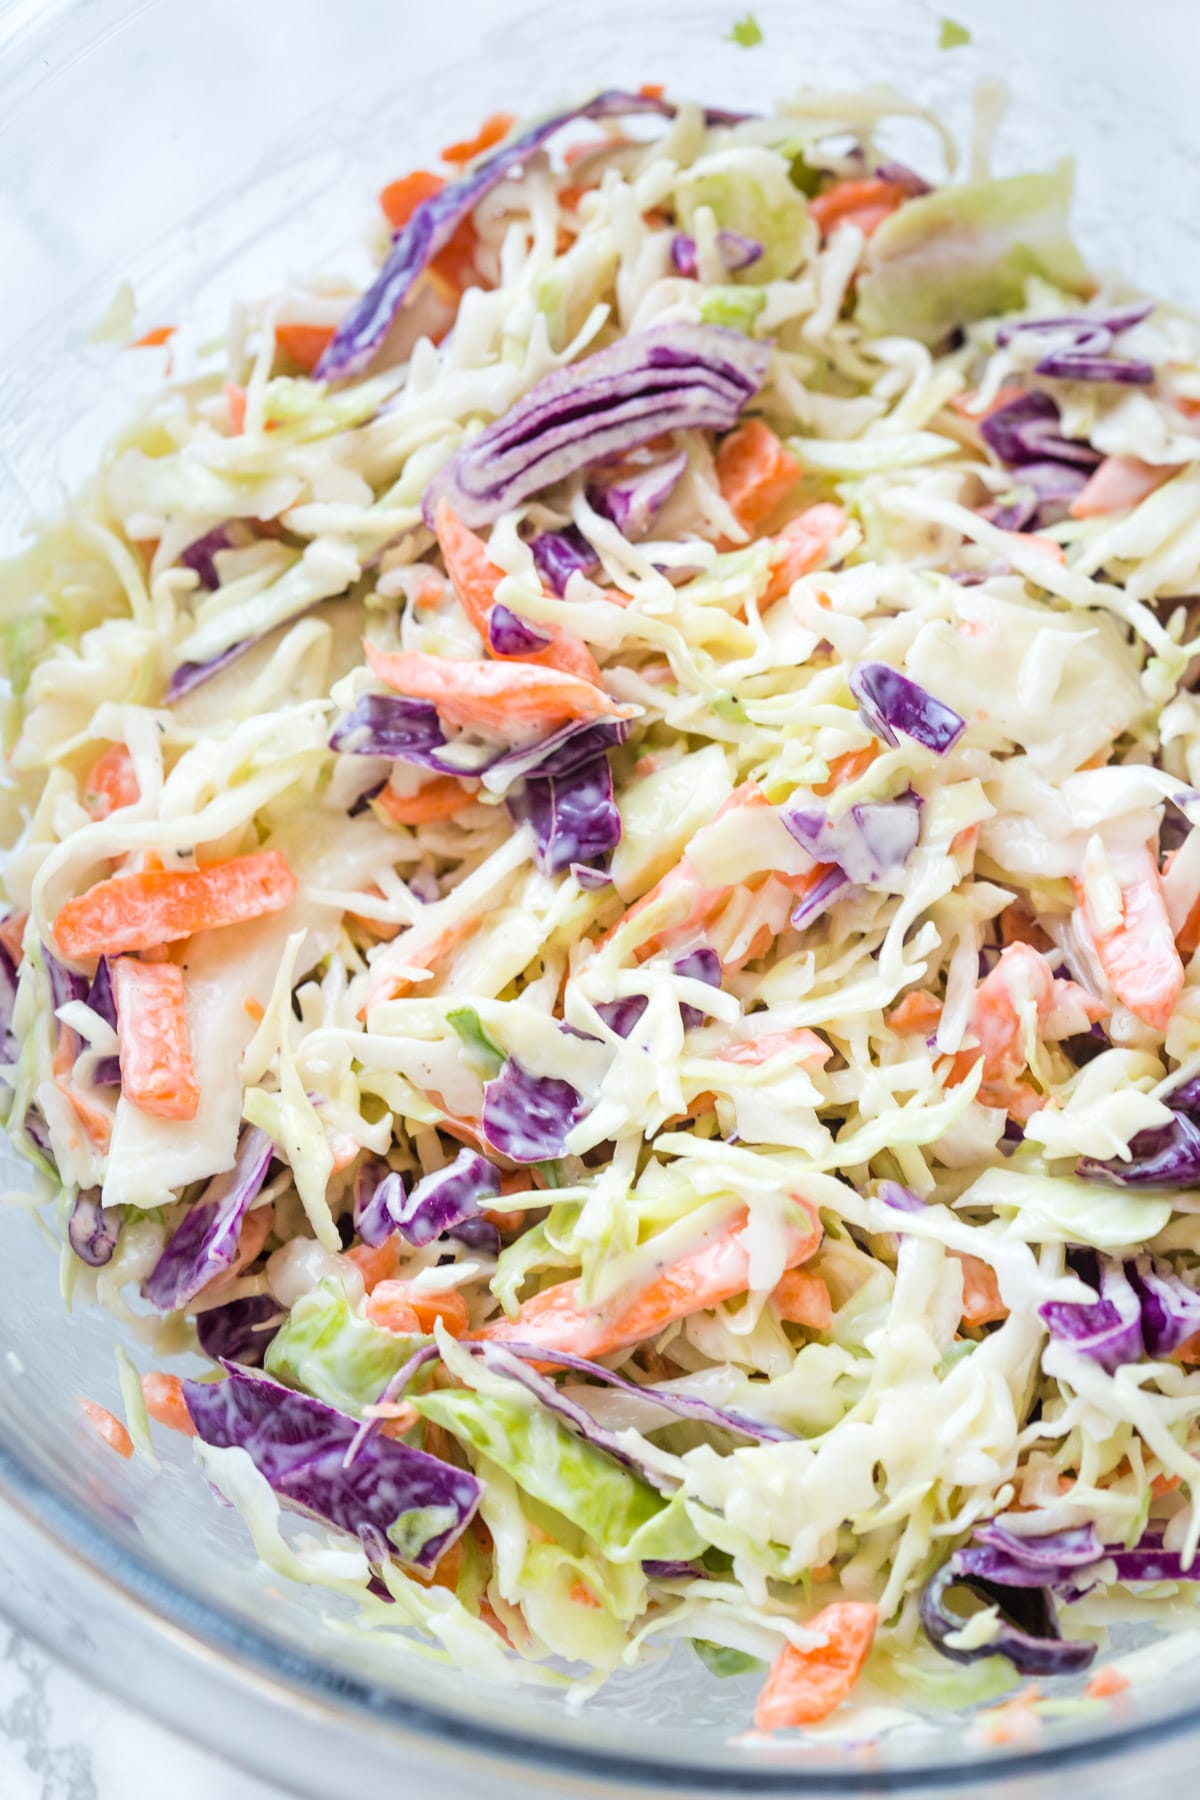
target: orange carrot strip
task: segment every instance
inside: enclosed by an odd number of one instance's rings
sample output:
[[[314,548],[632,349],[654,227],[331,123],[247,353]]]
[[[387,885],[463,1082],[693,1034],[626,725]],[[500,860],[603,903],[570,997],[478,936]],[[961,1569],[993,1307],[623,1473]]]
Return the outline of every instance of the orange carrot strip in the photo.
[[[808,1027],[764,1034],[756,1039],[744,1039],[728,1045],[716,1052],[716,1059],[745,1066],[758,1066],[779,1055],[788,1055],[791,1060],[802,1065],[822,1066],[833,1054],[831,1047]]]
[[[435,530],[450,580],[465,611],[492,657],[500,654],[490,649],[488,615],[495,600],[496,588],[504,578],[504,572],[488,560],[484,541],[464,525],[444,498],[435,510]],[[519,658],[501,658],[556,669],[600,687],[602,678],[599,668],[586,645],[566,631],[553,626],[549,645]]]
[[[1009,1310],[1002,1300],[994,1270],[989,1264],[969,1254],[952,1252],[958,1258],[963,1270],[963,1302],[962,1321],[968,1326],[975,1327],[1005,1319],[1009,1316]]]
[[[396,1234],[391,1234],[380,1246],[353,1245],[344,1253],[358,1268],[363,1278],[365,1290],[369,1294],[382,1283],[388,1281],[395,1275],[399,1261],[399,1246]]]
[[[23,958],[23,939],[29,916],[27,912],[12,912],[0,921],[0,944],[7,953],[15,968],[19,966]]]
[[[834,542],[847,525],[847,515],[839,505],[823,502],[807,508],[788,524],[774,540],[771,575],[762,602],[763,610],[788,593],[793,583],[819,566]]]
[[[878,1607],[867,1603],[846,1601],[831,1603],[806,1622],[813,1630],[825,1633],[828,1640],[824,1647],[802,1650],[788,1643],[780,1652],[761,1691],[755,1711],[755,1726],[766,1732],[817,1722],[829,1715],[851,1692],[872,1646],[878,1620]]]
[[[277,350],[307,372],[312,372],[334,335],[334,326],[297,322],[280,322],[275,325],[275,342]]]
[[[1152,465],[1133,457],[1110,456],[1099,464],[1069,507],[1070,517],[1083,520],[1133,508],[1177,473],[1180,465]]]
[[[493,1320],[477,1334],[489,1339],[526,1341],[592,1358],[654,1337],[675,1320],[709,1308],[747,1291],[750,1260],[743,1241],[744,1221],[731,1227],[715,1240],[680,1258],[629,1300],[616,1295],[605,1311],[582,1304],[580,1280],[572,1279],[544,1290],[521,1305],[515,1318]],[[811,1221],[809,1232],[793,1231],[787,1266],[794,1267],[815,1253],[823,1235],[814,1209],[802,1201]]]
[[[739,427],[723,439],[716,456],[716,472],[721,493],[740,524],[749,531],[760,526],[790,494],[801,476],[800,466],[786,450],[778,437],[764,421],[753,419]]]
[[[456,776],[437,777],[423,786],[414,795],[402,796],[386,785],[375,797],[375,803],[397,823],[408,826],[448,819],[474,802],[477,796],[476,790],[466,788]]]
[[[556,670],[525,663],[487,662],[445,658],[417,652],[384,652],[368,642],[364,646],[368,663],[378,680],[407,697],[432,701],[443,719],[452,724],[503,730],[524,724],[549,726],[575,719],[626,718],[630,712],[592,683]]]
[[[224,389],[231,435],[240,435],[244,432],[247,400],[245,388],[239,384],[226,381]]]
[[[828,235],[836,225],[845,222],[863,223],[864,218],[873,221],[870,228],[874,228],[912,196],[904,185],[877,178],[840,180],[809,201],[809,210],[823,236]]]
[[[890,1028],[901,1034],[919,1033],[927,1035],[935,1031],[940,1023],[942,1012],[942,1003],[933,997],[919,990],[912,990],[891,1011],[886,1018]]]
[[[107,1445],[125,1459],[130,1459],[133,1454],[133,1444],[128,1430],[109,1410],[80,1396],[79,1402],[89,1425]]]
[[[162,1371],[151,1371],[141,1376],[141,1387],[148,1415],[163,1426],[187,1436],[197,1436],[196,1429],[189,1413],[183,1396],[182,1383],[178,1376]]]
[[[194,870],[150,870],[109,878],[64,905],[55,920],[54,933],[61,955],[72,959],[150,949],[191,936],[198,932],[240,923],[284,908],[296,894],[296,882],[281,853],[267,850]]]
[[[822,1278],[805,1269],[795,1268],[786,1272],[772,1293],[771,1304],[781,1320],[801,1325],[816,1331],[827,1331],[832,1325],[832,1306],[828,1286]]]
[[[829,765],[829,775],[824,781],[813,786],[813,793],[823,798],[839,788],[852,782],[865,772],[879,753],[879,746],[877,742],[860,749],[844,753],[833,759]]]
[[[133,804],[140,798],[140,789],[132,758],[125,744],[113,744],[94,763],[85,779],[82,804],[92,819],[101,820],[120,808]]]
[[[379,198],[381,207],[390,225],[397,230],[406,224],[418,206],[441,191],[445,184],[444,178],[430,171],[416,170],[388,184],[381,192]]]
[[[665,84],[658,82],[647,82],[641,84],[638,90],[640,96],[651,99],[663,99],[665,92]]]
[[[500,143],[508,134],[515,122],[515,115],[505,112],[496,112],[486,119],[474,137],[453,143],[440,152],[442,161],[458,165],[469,163],[485,151]]]
[[[1113,932],[1099,933],[1090,916],[1083,883],[1076,878],[1075,887],[1083,925],[1092,941],[1109,982],[1120,1001],[1152,1028],[1164,1033],[1184,982],[1184,970],[1171,930],[1157,866],[1148,848],[1123,859],[1117,871],[1122,894],[1122,920]]]
[[[177,327],[173,325],[165,325],[150,329],[137,339],[128,344],[126,348],[153,347],[160,347],[166,344],[176,331]]]
[[[1125,1691],[1130,1685],[1130,1678],[1114,1667],[1105,1667],[1088,1681],[1084,1691],[1087,1698],[1102,1699],[1111,1698]]]
[[[440,1319],[453,1336],[462,1336],[469,1328],[469,1314],[466,1301],[457,1290],[423,1290],[403,1281],[388,1279],[377,1284],[368,1298],[366,1309],[367,1316],[373,1322],[393,1331],[407,1332],[410,1328],[405,1324],[397,1325],[391,1321],[411,1314],[416,1319],[419,1331],[430,1332],[436,1319]]]
[[[201,1096],[193,1068],[187,1021],[183,972],[175,963],[146,964],[124,957],[114,960],[112,968],[117,1011],[122,1096],[140,1110],[168,1119],[187,1120],[195,1117]]]

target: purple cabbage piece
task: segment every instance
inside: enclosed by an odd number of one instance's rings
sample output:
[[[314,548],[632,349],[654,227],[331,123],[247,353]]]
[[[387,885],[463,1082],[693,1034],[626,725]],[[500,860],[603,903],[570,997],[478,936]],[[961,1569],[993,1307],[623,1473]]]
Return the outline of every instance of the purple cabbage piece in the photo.
[[[546,648],[552,640],[551,635],[522,618],[502,603],[497,602],[490,609],[487,623],[489,648],[495,656],[521,659]]]
[[[85,999],[88,989],[86,978],[71,971],[42,944],[42,954],[51,992],[52,1005],[55,1010],[68,1003]]]
[[[901,734],[942,756],[952,748],[965,730],[965,720],[955,711],[901,672],[883,663],[873,662],[858,665],[850,674],[849,685],[867,725],[890,746],[897,747]]]
[[[573,773],[605,750],[624,742],[630,733],[628,721],[601,720],[592,722],[572,721],[544,739],[506,752],[487,771],[493,777],[499,772],[512,781],[520,776],[535,775],[540,778],[563,777]]]
[[[199,662],[185,662],[177,666],[170,677],[165,694],[166,703],[171,704],[180,699],[236,661],[261,641],[259,637],[250,637],[232,645],[211,659]]]
[[[672,263],[677,273],[686,278],[695,278],[698,274],[698,258],[696,241],[693,237],[682,233],[675,233],[671,239],[670,252]]]
[[[447,1227],[443,1235],[459,1242],[479,1255],[493,1258],[499,1255],[502,1246],[499,1228],[490,1220],[481,1216],[462,1219]]]
[[[703,946],[686,954],[672,964],[672,970],[675,975],[702,981],[719,990],[722,982],[722,966],[716,951],[709,946]],[[701,1008],[683,1002],[680,1007],[681,1020],[685,1031],[694,1028],[702,1023],[706,1015]]]
[[[525,774],[563,775],[572,771],[603,748],[626,741],[630,729],[627,721],[570,722],[545,738],[512,749],[478,743],[465,734],[451,741],[446,740],[433,705],[389,694],[367,694],[335,723],[329,746],[343,754],[357,754],[405,761],[440,773],[467,777],[494,773],[513,781]]]
[[[580,1094],[569,1082],[558,1078],[534,1075],[511,1055],[498,1077],[485,1084],[482,1123],[483,1137],[496,1151],[517,1163],[528,1164],[557,1159],[566,1153],[566,1138],[585,1111]]]
[[[1039,1311],[1053,1338],[1069,1343],[1074,1350],[1086,1356],[1110,1374],[1122,1365],[1139,1360],[1144,1353],[1141,1311],[1138,1295],[1119,1263],[1104,1261],[1100,1275],[1100,1296],[1096,1301],[1083,1303],[1052,1301],[1043,1304]]]
[[[1066,341],[1047,353],[1035,366],[1035,373],[1049,377],[1090,382],[1150,385],[1156,376],[1152,365],[1143,361],[1108,356],[1117,336],[1146,319],[1154,309],[1154,303],[1144,303],[1103,314],[1067,316],[1023,321],[999,328],[997,344],[1006,344],[1021,336],[1040,335]]]
[[[602,753],[561,776],[530,776],[506,801],[516,823],[528,822],[533,832],[535,863],[543,873],[553,875],[575,862],[586,864],[605,857],[620,843],[621,819],[613,797],[612,775],[606,756]]]
[[[701,1564],[681,1560],[647,1559],[642,1562],[643,1571],[650,1579],[669,1580],[703,1578],[704,1572]]]
[[[571,863],[570,872],[581,888],[596,891],[612,884],[612,878],[607,866],[591,866],[580,863]],[[609,858],[604,858],[602,863],[607,864]]]
[[[99,1268],[110,1262],[116,1248],[122,1224],[122,1208],[105,1208],[101,1205],[99,1188],[77,1194],[67,1227],[68,1241],[76,1256],[90,1267]]]
[[[1026,1569],[1026,1585],[1042,1585],[1099,1559],[1105,1553],[1094,1526],[1090,1524],[1035,1536],[1019,1536],[994,1519],[974,1528],[976,1542],[1003,1553]]]
[[[836,896],[849,884],[848,877],[840,867],[832,863],[824,871],[819,880],[802,895],[790,916],[791,927],[796,930],[803,930],[824,914]]]
[[[794,1441],[794,1434],[779,1426],[756,1420],[736,1409],[719,1407],[699,1398],[656,1387],[635,1383],[600,1364],[568,1352],[548,1349],[544,1346],[510,1341],[505,1344],[505,1349],[514,1356],[571,1370],[635,1397],[653,1402],[683,1418],[726,1429],[763,1442]]]
[[[586,495],[594,510],[613,524],[632,542],[644,536],[686,472],[688,459],[686,451],[681,451],[663,461],[604,485],[590,485]]]
[[[611,1001],[596,1003],[595,1010],[610,1030],[623,1039],[627,1039],[646,1011],[649,1001],[647,995],[631,995]]]
[[[980,424],[980,432],[985,442],[1001,462],[1011,467],[1055,461],[1072,463],[1087,469],[1096,468],[1103,456],[1085,441],[1064,439],[1059,428],[1061,421],[1058,403],[1042,390],[1031,389],[990,413]]]
[[[834,821],[822,808],[784,807],[779,815],[791,835],[819,863],[836,865],[848,880],[861,885],[876,882],[904,867],[919,839],[921,798],[911,790],[893,800],[857,803]]]
[[[379,1433],[360,1446],[349,1468],[345,1459],[359,1432],[359,1421],[311,1397],[288,1388],[266,1376],[225,1361],[228,1379],[218,1383],[184,1382],[184,1399],[201,1440],[218,1448],[241,1447],[280,1498],[335,1527],[356,1535],[363,1525],[382,1531],[405,1561],[428,1570],[461,1534],[477,1509],[482,1487],[471,1474]],[[406,1514],[417,1514],[412,1530],[390,1535]]]
[[[723,327],[679,321],[633,333],[575,363],[549,373],[499,420],[466,442],[428,485],[422,509],[429,523],[439,500],[448,496],[457,513],[472,529],[493,522],[501,513],[576,472],[638,448],[668,431],[684,429],[729,430],[765,379],[771,356],[770,346]]]
[[[911,168],[897,161],[885,161],[876,165],[874,172],[878,178],[905,188],[912,197],[919,197],[933,191],[929,183]]]
[[[314,370],[315,379],[332,380],[359,373],[370,361],[414,284],[478,202],[564,126],[578,119],[601,119],[641,112],[673,117],[675,106],[654,97],[609,90],[578,107],[553,115],[511,139],[421,204],[395,237],[389,254],[373,284],[345,316]],[[709,124],[732,123],[747,116],[711,108],[704,116]]]
[[[141,1288],[142,1296],[162,1312],[175,1312],[188,1304],[198,1293],[232,1264],[236,1254],[239,1234],[249,1206],[263,1186],[275,1148],[266,1133],[253,1126],[242,1133],[233,1169],[215,1177],[188,1211]]]
[[[330,748],[337,752],[415,761],[421,761],[427,753],[444,748],[447,741],[434,706],[430,703],[388,694],[366,694],[361,696],[351,711],[336,722],[329,740]]]
[[[1200,1126],[1186,1113],[1172,1109],[1174,1115],[1169,1123],[1139,1131],[1129,1142],[1129,1159],[1101,1160],[1087,1157],[1080,1159],[1075,1171],[1081,1178],[1124,1187],[1157,1188],[1188,1188],[1200,1185]]]
[[[1147,1255],[1142,1255],[1125,1264],[1125,1273],[1140,1303],[1142,1333],[1146,1354],[1154,1360],[1169,1357],[1200,1331],[1200,1291],[1186,1283],[1166,1262]]]
[[[926,1202],[911,1189],[897,1182],[887,1180],[880,1182],[876,1196],[887,1205],[897,1210],[911,1213],[924,1211]]]
[[[1200,1114],[1200,1075],[1173,1089],[1167,1097],[1172,1109],[1190,1115]]]
[[[92,1075],[92,1086],[96,1088],[119,1086],[121,1081],[120,1056],[113,1054],[98,1059],[93,1066]]]
[[[16,1001],[18,981],[17,968],[7,950],[0,945],[0,1038],[3,1042],[2,1054],[8,1061],[10,1045],[12,1019]]]
[[[245,1297],[201,1311],[196,1317],[197,1336],[202,1351],[214,1361],[228,1361],[251,1367],[261,1366],[267,1349],[284,1320],[284,1311],[270,1294]]]
[[[530,541],[530,548],[534,562],[543,581],[558,598],[564,597],[570,577],[578,572],[589,576],[599,565],[599,556],[578,528],[572,525],[559,530],[543,532]]]
[[[734,230],[722,228],[717,232],[717,245],[726,268],[731,273],[738,273],[762,258],[764,247],[761,241]]]
[[[475,1151],[463,1147],[450,1165],[421,1179],[396,1214],[396,1227],[408,1241],[417,1246],[427,1245],[442,1235],[477,1217],[483,1203],[494,1199],[501,1192],[498,1170]]]
[[[488,1369],[517,1383],[529,1391],[549,1411],[573,1427],[579,1436],[620,1463],[661,1492],[673,1492],[678,1484],[674,1479],[664,1474],[625,1448],[618,1435],[601,1426],[586,1410],[563,1395],[550,1380],[533,1369],[516,1354],[510,1346],[484,1342],[468,1346],[474,1354],[479,1355]]]
[[[1088,471],[1072,463],[1046,461],[1021,465],[1016,481],[1018,498],[1005,505],[995,505],[985,509],[985,515],[1000,529],[1019,532],[1039,529],[1058,522],[1069,515],[1070,506],[1090,479]]]
[[[117,1026],[117,1016],[115,998],[112,985],[110,959],[106,956],[101,956],[94,976],[86,994],[86,1004],[115,1031]]]
[[[1093,1644],[1064,1641],[1060,1635],[1054,1603],[1048,1587],[1033,1585],[1027,1588],[992,1585],[980,1577],[957,1573],[951,1564],[944,1565],[928,1582],[920,1602],[920,1620],[931,1643],[947,1658],[964,1663],[995,1655],[1006,1657],[1022,1674],[1044,1676],[1073,1673],[1088,1667],[1097,1653]],[[971,1649],[950,1645],[947,1640],[966,1622],[947,1605],[948,1592],[956,1586],[966,1587],[988,1605],[997,1605],[1003,1618],[996,1635],[989,1642]]]
[[[406,1199],[406,1189],[402,1177],[390,1168],[382,1158],[373,1155],[365,1158],[356,1173],[353,1190],[353,1225],[362,1243],[376,1249],[398,1230],[400,1212]]]
[[[1200,1580],[1200,1562],[1194,1561],[1185,1567],[1180,1553],[1165,1550],[1160,1543],[1148,1538],[1131,1551],[1118,1546],[1106,1547],[1103,1554],[1115,1567],[1117,1579],[1123,1582],[1193,1581]]]
[[[233,547],[229,524],[222,523],[214,527],[195,540],[180,553],[178,560],[180,565],[193,571],[198,575],[202,587],[211,591],[217,589],[220,583],[214,559],[217,552]],[[200,665],[184,665],[194,667]]]

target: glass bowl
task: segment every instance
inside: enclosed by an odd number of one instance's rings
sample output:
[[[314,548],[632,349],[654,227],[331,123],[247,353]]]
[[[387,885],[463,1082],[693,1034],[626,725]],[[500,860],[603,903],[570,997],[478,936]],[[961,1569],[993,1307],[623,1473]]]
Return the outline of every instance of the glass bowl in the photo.
[[[964,142],[975,82],[1005,77],[1015,96],[996,159],[1000,168],[1044,166],[1068,151],[1078,159],[1077,233],[1094,261],[1178,300],[1200,292],[1200,131],[1193,91],[1200,16],[1190,0],[953,0],[973,45],[939,53],[937,6],[906,0],[760,0],[761,45],[744,50],[727,37],[742,0],[644,0],[588,10],[569,0],[530,12],[506,0],[442,0],[433,8],[366,0],[208,0],[192,6],[166,0],[8,0],[0,14],[0,549],[85,474],[105,436],[159,369],[87,342],[87,331],[126,279],[147,325],[186,317],[219,331],[227,302],[317,266],[366,274],[365,232],[376,189],[493,109],[538,110],[559,96],[650,80],[727,105],[754,105],[801,83],[848,86],[886,79],[939,110]],[[247,1767],[307,1795],[384,1791],[384,1783],[435,1775],[456,1794],[719,1792],[1051,1794],[1069,1769],[1088,1795],[1117,1794],[1191,1766],[1200,1737],[1194,1667],[1200,1631],[1190,1627],[1161,1647],[1153,1678],[1110,1708],[1043,1721],[1037,1740],[986,1746],[969,1720],[951,1716],[893,1735],[880,1712],[792,1742],[736,1742],[752,1707],[753,1677],[716,1683],[690,1659],[619,1677],[583,1709],[529,1689],[500,1688],[354,1637],[320,1594],[277,1581],[258,1566],[240,1518],[215,1502],[180,1439],[164,1444],[160,1472],[114,1458],[83,1425],[77,1394],[116,1406],[115,1326],[105,1313],[62,1310],[54,1248],[26,1208],[0,1207],[0,1607],[93,1680]],[[897,135],[896,152],[928,164],[932,148],[915,128]],[[19,1189],[22,1174],[9,1155],[3,1181]]]

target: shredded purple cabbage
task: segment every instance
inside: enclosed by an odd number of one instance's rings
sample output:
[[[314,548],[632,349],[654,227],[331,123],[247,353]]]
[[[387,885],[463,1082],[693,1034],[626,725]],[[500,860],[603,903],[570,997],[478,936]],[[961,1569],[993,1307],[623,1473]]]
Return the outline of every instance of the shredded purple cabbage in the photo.
[[[498,602],[490,608],[487,624],[489,647],[493,654],[500,657],[517,658],[526,657],[546,648],[551,642],[551,635],[519,616],[504,604]]]
[[[683,429],[729,430],[765,379],[771,355],[770,346],[723,327],[679,321],[636,332],[543,378],[506,414],[465,443],[428,485],[423,503],[424,517],[431,522],[437,503],[446,496],[465,523],[475,529],[573,473],[638,448],[668,431]]]
[[[709,946],[702,946],[682,956],[671,965],[674,975],[702,981],[719,990],[722,983],[722,966],[716,951]],[[680,1007],[680,1015],[685,1032],[701,1024],[706,1015],[701,1008],[683,1002]]]
[[[890,746],[897,747],[901,733],[941,756],[952,748],[965,730],[965,720],[955,711],[901,672],[883,663],[874,662],[857,665],[850,674],[849,685],[867,725]]]
[[[1026,320],[1003,326],[997,332],[997,344],[1004,345],[1024,336],[1044,336],[1057,340],[1056,346],[1037,362],[1034,372],[1047,377],[1090,382],[1148,385],[1154,381],[1154,366],[1142,361],[1108,355],[1118,335],[1144,321],[1154,309],[1154,303],[1144,303],[1103,314]]]
[[[497,1078],[485,1084],[482,1123],[483,1135],[490,1146],[516,1163],[527,1164],[553,1160],[565,1154],[567,1137],[584,1112],[581,1096],[569,1082],[554,1077],[534,1075],[511,1055]]]
[[[98,1188],[77,1194],[67,1226],[68,1241],[76,1256],[88,1266],[99,1268],[111,1261],[119,1238],[122,1221],[122,1209],[118,1207],[103,1208]]]
[[[281,1499],[355,1536],[364,1525],[382,1532],[402,1560],[428,1570],[459,1537],[478,1507],[482,1487],[472,1474],[378,1433],[359,1446],[349,1466],[346,1455],[360,1433],[358,1420],[263,1375],[225,1361],[228,1380],[211,1383],[184,1381],[184,1399],[200,1439],[218,1448],[242,1447]]]
[[[1122,1365],[1139,1360],[1144,1353],[1141,1307],[1138,1296],[1120,1264],[1106,1260],[1101,1265],[1098,1300],[1084,1303],[1052,1301],[1043,1304],[1038,1311],[1053,1338],[1066,1342],[1110,1373]]]
[[[847,875],[834,863],[826,867],[819,880],[802,895],[790,916],[791,927],[796,930],[803,930],[826,912],[835,898],[849,883]]]
[[[926,1202],[911,1189],[895,1181],[885,1180],[878,1185],[877,1197],[887,1205],[897,1210],[912,1213],[925,1211]]]
[[[1096,468],[1103,456],[1085,441],[1064,438],[1060,432],[1061,417],[1057,402],[1043,390],[1031,389],[991,412],[979,425],[981,436],[1000,461],[1010,467],[1051,462],[1067,462],[1089,469]]]
[[[543,581],[558,598],[564,597],[570,578],[576,573],[590,575],[599,565],[599,556],[578,528],[572,525],[558,530],[543,532],[529,541],[534,562]]]
[[[422,1178],[399,1208],[396,1217],[396,1227],[408,1241],[417,1246],[427,1245],[446,1233],[460,1234],[461,1228],[476,1220],[483,1204],[495,1199],[500,1191],[500,1176],[494,1166],[473,1150],[462,1148],[452,1164]]]
[[[110,959],[106,956],[100,956],[97,969],[86,994],[86,1004],[115,1031],[117,1024],[116,1002],[112,984]]]
[[[1144,1254],[1125,1264],[1125,1273],[1140,1303],[1142,1333],[1146,1354],[1153,1359],[1163,1359],[1171,1356],[1200,1331],[1200,1291],[1190,1285],[1163,1260]]]
[[[214,559],[217,552],[233,547],[229,524],[223,523],[212,528],[187,546],[178,557],[179,564],[197,573],[202,587],[211,591],[219,588],[220,582]]]
[[[947,1658],[964,1663],[995,1655],[1003,1656],[1023,1674],[1044,1676],[1073,1673],[1089,1666],[1096,1654],[1096,1645],[1062,1640],[1049,1587],[993,1585],[981,1577],[956,1572],[952,1562],[939,1569],[925,1587],[920,1604],[920,1620],[931,1643]],[[948,1595],[955,1586],[968,1589],[987,1604],[997,1606],[1002,1617],[998,1631],[990,1641],[971,1649],[951,1645],[947,1640],[962,1628],[966,1618],[948,1606]]]
[[[242,1133],[233,1168],[213,1179],[185,1215],[141,1289],[142,1296],[162,1312],[175,1312],[188,1304],[198,1293],[232,1264],[245,1215],[264,1183],[275,1148],[266,1133],[252,1126]]]
[[[405,1202],[406,1190],[402,1177],[388,1166],[383,1158],[371,1155],[365,1158],[356,1173],[353,1190],[353,1225],[362,1243],[376,1249],[399,1229],[399,1213]]]
[[[536,864],[545,874],[556,874],[573,863],[589,864],[606,858],[621,840],[621,819],[613,797],[613,781],[607,757],[602,753],[561,775],[529,776],[507,799],[509,810],[516,823],[528,822],[533,832]]]
[[[285,1318],[284,1311],[269,1293],[242,1298],[200,1311],[196,1316],[196,1331],[201,1350],[214,1361],[229,1361],[252,1367],[261,1366],[267,1349]]]
[[[169,679],[165,695],[166,704],[173,703],[216,675],[244,655],[261,640],[255,636],[234,644],[207,661],[183,663],[177,666]]]
[[[419,761],[428,753],[444,748],[447,741],[434,706],[430,703],[388,694],[365,694],[360,697],[351,711],[336,722],[329,740],[330,748],[340,753]]]
[[[717,246],[726,271],[730,273],[740,272],[760,259],[763,253],[762,241],[733,230],[722,229],[717,232]],[[698,253],[695,239],[684,234],[674,234],[670,247],[672,261],[677,272],[688,279],[698,276]]]
[[[658,513],[670,498],[687,468],[687,452],[680,451],[665,460],[604,485],[598,483],[588,486],[587,497],[594,510],[613,524],[632,542],[648,533]]]
[[[920,797],[911,790],[893,800],[858,803],[833,821],[823,809],[794,806],[784,807],[779,814],[788,831],[818,863],[837,865],[846,879],[857,884],[872,884],[904,867],[917,844],[920,832]]]
[[[1076,1173],[1085,1179],[1123,1187],[1148,1188],[1186,1188],[1200,1185],[1200,1127],[1187,1113],[1172,1107],[1173,1117],[1169,1123],[1140,1131],[1129,1141],[1129,1159],[1102,1160],[1086,1157],[1077,1162]],[[1171,1095],[1168,1103],[1178,1097]]]
[[[86,978],[70,970],[42,944],[42,954],[51,992],[52,1006],[56,1012],[59,1007],[72,1002],[86,999],[88,984]]]
[[[640,113],[674,116],[674,105],[653,97],[610,90],[575,108],[553,115],[499,146],[464,175],[421,204],[397,235],[376,280],[344,317],[313,373],[318,380],[332,380],[359,373],[370,361],[414,285],[478,202],[564,126],[578,119],[600,119]],[[731,122],[747,116],[713,109],[705,113],[710,124]]]

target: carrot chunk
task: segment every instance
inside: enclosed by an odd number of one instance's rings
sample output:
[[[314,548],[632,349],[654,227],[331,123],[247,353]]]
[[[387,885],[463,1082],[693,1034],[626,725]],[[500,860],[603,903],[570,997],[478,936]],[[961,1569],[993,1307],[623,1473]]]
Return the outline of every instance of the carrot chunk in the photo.
[[[760,526],[789,495],[801,476],[800,466],[786,450],[775,432],[761,420],[754,419],[743,424],[723,439],[716,456],[716,470],[721,493],[740,524],[748,531]]]
[[[102,820],[118,809],[135,803],[140,797],[140,789],[132,758],[125,744],[114,744],[101,755],[92,766],[85,780],[83,794],[83,805],[93,819]]]
[[[142,1111],[168,1119],[191,1120],[199,1108],[200,1092],[193,1068],[187,1020],[183,973],[177,965],[168,962],[144,964],[122,956],[112,964],[117,1011],[122,1096]]]
[[[761,1691],[755,1711],[755,1724],[762,1731],[772,1731],[816,1722],[826,1717],[850,1695],[872,1646],[878,1620],[878,1609],[872,1604],[857,1602],[835,1602],[825,1607],[806,1623],[827,1635],[826,1645],[805,1651],[789,1644],[780,1652]]]
[[[1091,917],[1083,882],[1077,878],[1075,886],[1084,928],[1095,946],[1102,967],[1117,998],[1138,1017],[1159,1032],[1165,1032],[1184,982],[1184,969],[1171,930],[1158,869],[1148,848],[1114,861],[1114,870],[1121,888],[1122,917],[1115,929],[1100,931]]]
[[[365,646],[367,661],[376,677],[392,689],[411,698],[431,700],[444,720],[452,724],[502,730],[524,725],[550,728],[573,719],[626,718],[630,712],[589,681],[528,663],[486,662],[447,658],[416,652],[384,652],[368,642]]]
[[[109,878],[63,906],[55,920],[54,933],[61,955],[75,959],[153,949],[203,931],[236,924],[283,909],[296,894],[296,882],[283,856],[277,851],[260,852],[196,870],[150,870]]]
[[[107,1409],[80,1396],[79,1402],[88,1423],[104,1443],[126,1460],[133,1456],[133,1443],[127,1428]]]

